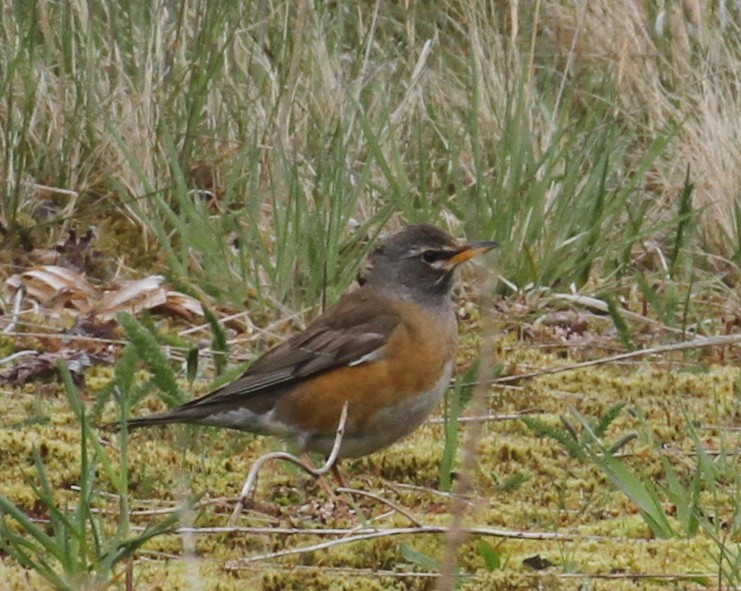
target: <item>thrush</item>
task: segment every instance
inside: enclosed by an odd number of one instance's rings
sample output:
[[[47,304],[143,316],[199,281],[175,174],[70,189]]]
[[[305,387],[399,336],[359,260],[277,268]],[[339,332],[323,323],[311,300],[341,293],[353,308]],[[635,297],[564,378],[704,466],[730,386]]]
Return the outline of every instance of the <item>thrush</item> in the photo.
[[[386,238],[371,251],[361,287],[347,293],[303,330],[261,356],[238,379],[173,409],[128,421],[129,429],[173,423],[193,423],[281,437],[302,451],[330,454],[342,408],[347,403],[347,417],[338,457],[359,457],[381,450],[414,431],[437,406],[449,385],[453,371],[458,329],[451,296],[457,266],[496,247],[495,241],[459,243],[441,229],[428,224],[410,225]]]

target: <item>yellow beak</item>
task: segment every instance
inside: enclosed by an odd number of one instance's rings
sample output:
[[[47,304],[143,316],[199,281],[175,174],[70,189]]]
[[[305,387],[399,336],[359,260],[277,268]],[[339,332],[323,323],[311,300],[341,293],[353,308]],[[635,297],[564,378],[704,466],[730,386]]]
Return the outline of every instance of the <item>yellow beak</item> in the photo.
[[[481,241],[466,244],[460,247],[450,259],[448,259],[448,263],[452,268],[475,257],[490,251],[498,246],[497,242],[493,241]]]

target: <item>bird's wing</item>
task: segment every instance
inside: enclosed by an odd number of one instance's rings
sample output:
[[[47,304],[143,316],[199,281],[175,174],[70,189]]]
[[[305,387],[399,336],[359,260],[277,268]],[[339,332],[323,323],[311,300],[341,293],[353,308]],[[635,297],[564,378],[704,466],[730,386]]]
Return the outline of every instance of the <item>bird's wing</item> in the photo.
[[[236,380],[222,386],[208,394],[183,405],[182,409],[203,406],[219,405],[228,399],[257,397],[264,393],[272,395],[275,388],[338,367],[356,365],[383,357],[383,347],[402,322],[399,316],[386,300],[365,294],[360,290],[345,296],[308,326],[306,330],[295,335],[287,341],[263,355]]]

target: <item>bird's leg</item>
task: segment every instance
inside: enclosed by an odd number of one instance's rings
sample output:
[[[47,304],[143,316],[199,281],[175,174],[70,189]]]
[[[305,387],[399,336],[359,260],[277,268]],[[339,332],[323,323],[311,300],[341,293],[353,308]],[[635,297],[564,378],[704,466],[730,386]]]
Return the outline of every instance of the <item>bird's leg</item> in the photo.
[[[347,488],[344,478],[339,468],[339,464],[340,460],[336,460],[333,464],[331,468],[332,473],[336,483],[341,488]]]
[[[337,496],[334,487],[325,478],[321,478],[326,472],[317,473],[322,469],[314,467],[310,473],[317,481],[317,483],[333,501],[337,500]],[[341,474],[339,472],[337,466],[338,461],[337,459],[331,469],[331,471],[335,480],[340,487],[344,486]],[[300,458],[305,462],[307,466],[314,466],[314,462],[308,453],[303,453]],[[326,466],[326,459],[323,467]]]

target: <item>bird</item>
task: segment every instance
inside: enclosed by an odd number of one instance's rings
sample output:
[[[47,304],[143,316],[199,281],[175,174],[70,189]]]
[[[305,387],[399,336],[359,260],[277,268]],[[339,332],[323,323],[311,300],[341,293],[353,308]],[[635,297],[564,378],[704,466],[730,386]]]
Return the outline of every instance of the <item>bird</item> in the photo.
[[[237,379],[180,406],[126,422],[129,429],[174,423],[187,423],[219,427],[281,437],[300,451],[330,455],[343,407],[347,404],[347,415],[338,458],[355,458],[378,452],[414,431],[432,413],[449,386],[454,366],[458,328],[451,295],[457,266],[498,246],[494,241],[459,243],[443,230],[428,223],[409,225],[381,240],[370,252],[361,285],[347,292],[302,330],[262,355]]]

